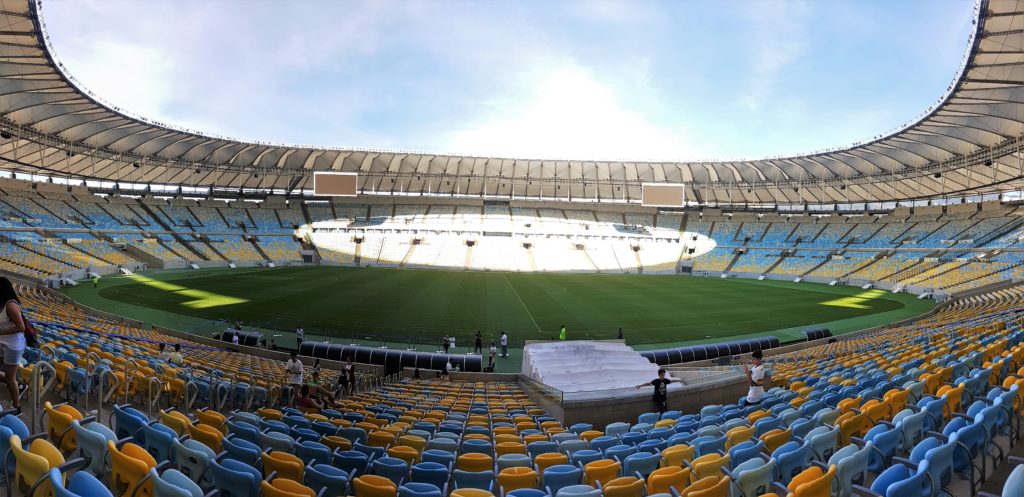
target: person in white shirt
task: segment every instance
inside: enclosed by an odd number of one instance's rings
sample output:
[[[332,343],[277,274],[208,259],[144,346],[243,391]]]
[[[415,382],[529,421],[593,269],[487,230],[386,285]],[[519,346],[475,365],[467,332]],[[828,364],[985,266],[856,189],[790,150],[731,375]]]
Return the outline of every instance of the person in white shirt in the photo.
[[[26,329],[26,321],[20,301],[10,280],[5,277],[0,277],[0,303],[3,307],[0,311],[0,355],[3,361],[3,374],[0,378],[5,382],[12,399],[12,403],[17,415],[21,415],[20,391],[18,380],[18,373],[22,357],[27,345],[24,334]]]
[[[504,359],[508,357],[507,347],[508,343],[508,339],[507,332],[503,331],[500,338],[501,350],[501,355]]]
[[[497,349],[493,340],[492,340],[490,344],[488,358],[488,365],[487,367],[488,371],[492,372],[494,371],[496,352],[497,354]]]
[[[444,369],[442,375],[446,377],[454,370],[454,368],[450,358],[448,358]]]
[[[297,348],[301,348],[302,343],[304,340],[304,330],[300,325],[295,331],[297,346]]]
[[[303,367],[302,362],[297,359],[296,351],[290,352],[290,359],[286,362],[285,367],[288,377],[287,381],[290,388],[289,397],[285,398],[291,398],[299,389],[303,382]]]
[[[159,354],[158,356],[161,360],[169,362],[170,360],[170,352],[166,350],[165,344],[161,343],[159,346]]]
[[[239,344],[239,337],[238,333],[234,333],[232,337],[232,343],[236,345]]]
[[[744,370],[748,379],[749,387],[747,396],[744,400],[744,405],[756,405],[760,403],[765,393],[764,386],[764,368],[762,364],[762,359],[763,355],[761,350],[755,350],[751,356],[753,366],[744,365]]]

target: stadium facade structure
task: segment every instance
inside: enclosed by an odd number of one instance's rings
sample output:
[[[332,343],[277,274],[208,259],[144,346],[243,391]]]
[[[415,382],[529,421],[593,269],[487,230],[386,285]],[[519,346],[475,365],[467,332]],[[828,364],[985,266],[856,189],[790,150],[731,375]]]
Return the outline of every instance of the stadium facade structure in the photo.
[[[481,157],[349,148],[328,148],[242,141],[184,129],[142,118],[110,105],[78,84],[55,56],[46,34],[41,2],[33,0],[3,0],[0,23],[0,105],[0,157],[11,170],[54,177],[234,190],[270,190],[295,194],[311,188],[313,170],[359,172],[359,188],[363,193],[639,202],[642,182],[681,183],[687,185],[686,199],[705,205],[753,205],[861,203],[911,199],[974,196],[1024,188],[1024,167],[1021,156],[1024,110],[1024,37],[1019,27],[1024,23],[1024,8],[1015,0],[981,0],[976,5],[973,31],[961,67],[942,98],[923,114],[896,131],[838,149],[797,156],[746,160],[659,162]]]

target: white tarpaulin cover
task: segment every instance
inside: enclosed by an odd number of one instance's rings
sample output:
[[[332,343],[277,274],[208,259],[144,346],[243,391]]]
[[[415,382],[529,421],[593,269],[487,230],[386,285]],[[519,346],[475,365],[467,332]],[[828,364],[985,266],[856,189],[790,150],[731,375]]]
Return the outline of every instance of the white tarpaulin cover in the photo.
[[[523,365],[522,371],[531,378],[563,392],[583,392],[631,388],[642,383],[649,382],[657,377],[658,366],[650,362],[631,348],[620,342],[608,341],[564,341],[527,344],[524,350]]]

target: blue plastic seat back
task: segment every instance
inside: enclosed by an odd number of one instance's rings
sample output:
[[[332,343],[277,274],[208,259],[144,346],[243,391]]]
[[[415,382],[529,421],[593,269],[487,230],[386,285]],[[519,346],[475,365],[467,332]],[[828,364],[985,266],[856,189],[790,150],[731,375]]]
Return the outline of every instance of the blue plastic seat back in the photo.
[[[805,470],[808,466],[811,458],[811,452],[809,443],[800,444],[799,442],[791,441],[782,445],[773,452],[772,457],[776,462],[779,479],[783,484],[788,484],[794,476]]]
[[[122,407],[115,404],[113,408],[114,429],[119,439],[130,437],[136,437],[143,426],[149,422],[144,414],[130,407]]]
[[[888,467],[898,448],[901,435],[900,427],[889,428],[883,425],[878,425],[869,430],[865,436],[865,440],[870,441],[873,449],[868,456],[868,468],[873,472],[878,474]]]
[[[623,475],[632,475],[635,473],[641,473],[645,478],[659,466],[661,459],[660,453],[656,454],[643,452],[638,452],[627,457],[623,462]]]
[[[699,457],[703,455],[714,453],[720,451],[724,451],[727,438],[724,434],[722,437],[708,436],[703,436],[696,439],[692,442],[696,450],[695,457]]]
[[[549,489],[552,495],[556,495],[561,488],[573,485],[579,484],[582,473],[581,469],[577,467],[568,465],[556,465],[546,468],[542,476],[542,483],[545,488]]]
[[[226,453],[225,458],[233,459],[252,466],[258,466],[261,460],[262,454],[260,447],[245,439],[236,437],[232,437],[222,439],[222,450]]]
[[[281,421],[275,420],[264,420],[260,422],[261,431],[266,432],[273,432],[285,434],[290,434],[291,427]],[[342,433],[343,430],[362,430],[358,428],[338,428],[338,435],[345,437]],[[365,431],[363,431],[364,437],[365,442]]]
[[[790,427],[793,437],[805,438],[806,436],[816,425],[815,421],[812,419],[802,418],[794,421]]]
[[[508,492],[506,495],[508,497],[546,497],[549,495],[545,492],[540,490],[534,489],[519,489]]]
[[[577,423],[569,426],[569,431],[578,435],[583,432],[593,430],[593,425],[588,423]]]
[[[72,428],[76,433],[78,453],[85,461],[85,470],[97,476],[107,474],[105,455],[108,449],[106,442],[110,440],[116,441],[116,434],[104,426],[98,423],[90,423],[83,427],[78,420],[72,420]],[[0,448],[7,442],[0,440]],[[4,428],[0,428],[0,433],[4,432]],[[0,435],[4,439],[8,438]]]
[[[635,446],[647,439],[646,433],[642,432],[627,432],[618,436],[618,441],[617,441],[611,445],[621,444]],[[611,437],[605,436],[609,438],[614,438],[616,437]],[[602,436],[597,438],[603,438]]]
[[[141,426],[141,432],[144,437],[144,446],[146,450],[155,460],[160,461],[170,460],[172,448],[172,442],[177,436],[174,431],[162,424],[156,423]]]
[[[64,484],[64,477],[58,468],[51,468],[48,474],[48,478],[53,489],[53,493],[54,497],[113,497],[113,495],[103,483],[87,472],[76,472],[68,478],[66,487]]]
[[[736,476],[735,487],[739,489],[742,495],[747,496],[759,496],[770,492],[771,488],[771,484],[774,479],[776,471],[776,461],[772,459],[766,462],[759,458],[753,458],[734,468],[734,475]]]
[[[475,439],[470,439],[463,442],[460,451],[462,453],[479,453],[489,455],[493,457],[494,452],[494,448],[492,443],[488,441]]]
[[[175,462],[175,467],[186,475],[193,481],[199,483],[212,483],[213,474],[209,469],[211,460],[216,457],[212,450],[204,444],[194,440],[188,439],[183,442],[176,439],[173,442]]]
[[[548,453],[558,453],[558,445],[556,442],[548,441],[536,441],[527,445],[527,451],[531,458],[536,458],[536,455]]]
[[[781,428],[782,424],[782,420],[778,417],[771,416],[760,419],[754,423],[755,431],[755,436],[758,437],[771,430]]]
[[[436,462],[422,462],[413,466],[410,471],[410,481],[415,482],[431,484],[439,488],[443,488],[448,481],[450,476],[450,472],[449,467]]]
[[[467,488],[491,491],[493,487],[494,478],[495,476],[493,471],[473,472],[463,471],[456,468],[453,473],[454,488]]]
[[[638,416],[637,424],[653,424],[660,420],[661,414],[653,412],[647,412],[649,413],[644,413]],[[713,406],[705,406],[705,410],[706,409]]]
[[[939,431],[941,427],[947,401],[943,398],[926,397],[919,401],[918,406],[921,407],[923,412],[927,414],[924,419],[924,431]]]
[[[457,451],[459,445],[457,441],[440,436],[430,439],[427,443],[426,448],[429,449],[439,450],[453,453]]]
[[[340,497],[346,494],[349,484],[349,474],[328,464],[317,464],[308,466],[305,471],[304,483],[318,494],[323,490],[323,497]]]
[[[408,463],[404,460],[392,457],[382,457],[371,462],[371,466],[375,475],[387,478],[394,482],[397,488],[408,477],[409,471]]]
[[[358,451],[351,450],[347,451],[338,451],[334,453],[333,465],[339,469],[356,477],[366,473],[369,463],[369,455]]]
[[[212,459],[210,463],[214,484],[222,497],[260,497],[260,483],[262,476],[258,470],[241,462],[229,459],[219,462]]]
[[[747,440],[734,446],[729,450],[730,460],[730,465],[735,468],[747,461],[757,458],[760,459],[760,456],[764,449],[765,445],[763,441],[756,441]]]
[[[442,490],[436,486],[429,483],[411,482],[400,486],[398,492],[398,497],[442,497]]]
[[[621,461],[627,457],[636,453],[637,452],[637,448],[633,446],[623,445],[616,445],[605,450],[605,457],[609,459],[617,459]]]
[[[955,434],[950,437],[948,442],[944,443],[935,437],[928,437],[912,449],[909,459],[916,464],[927,462],[930,476],[937,486],[947,486],[952,479],[954,454],[956,447],[957,438]]]
[[[983,415],[979,415],[973,423],[965,425],[956,431],[956,437],[962,446],[958,446],[954,453],[953,467],[958,472],[963,472],[969,470],[969,466],[976,456],[983,452],[986,446],[985,427],[982,419]]]
[[[266,432],[260,434],[260,445],[263,450],[271,449],[276,451],[292,453],[296,442],[290,435],[278,432]]]
[[[868,441],[862,449],[852,444],[844,447],[837,451],[828,461],[827,466],[836,465],[836,474],[835,481],[838,488],[837,497],[851,497],[853,493],[853,485],[863,485],[867,479],[869,454],[873,453],[873,445]]]
[[[421,461],[426,462],[435,462],[443,465],[450,468],[454,463],[456,459],[456,455],[454,452],[428,448],[421,453]]]
[[[256,444],[260,443],[260,431],[256,426],[244,421],[237,421],[227,420],[227,426],[229,433],[234,435],[234,436]]]
[[[647,452],[655,454],[659,454],[668,446],[665,440],[656,439],[654,440],[646,440],[637,445],[638,452]],[[724,437],[723,437],[720,448],[724,446]]]
[[[280,420],[284,423],[290,427],[301,428],[309,428],[311,424],[310,420],[300,415],[286,415]]]
[[[318,442],[310,441],[301,441],[295,448],[294,454],[300,458],[306,465],[327,464],[331,464],[331,450],[325,445]]]
[[[154,482],[154,497],[203,497],[204,493],[198,484],[194,482],[187,476],[173,468],[165,470],[162,474],[158,474],[155,468],[150,470],[150,477]]]

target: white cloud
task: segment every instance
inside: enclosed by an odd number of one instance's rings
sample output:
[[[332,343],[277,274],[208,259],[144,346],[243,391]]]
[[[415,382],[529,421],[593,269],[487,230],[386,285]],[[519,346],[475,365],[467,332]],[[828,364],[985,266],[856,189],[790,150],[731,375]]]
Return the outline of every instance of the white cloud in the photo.
[[[172,84],[173,61],[167,54],[147,47],[116,43],[106,40],[99,40],[86,46],[84,51],[80,53],[74,65],[75,69],[72,75],[100,98],[109,101],[130,112],[147,117],[161,116],[164,110],[173,97]]]
[[[786,67],[800,59],[807,51],[807,29],[811,21],[810,14],[810,6],[801,2],[752,2],[749,9],[745,11],[744,19],[751,27],[749,52],[752,58],[745,91],[739,98],[740,103],[752,111],[757,111],[776,91],[780,78]]]
[[[471,154],[532,158],[582,158],[597,159],[640,158],[670,160],[694,156],[697,152],[682,128],[664,127],[651,122],[643,115],[631,109],[626,98],[582,68],[574,65],[564,65],[557,68],[538,68],[522,75],[525,90],[492,102],[489,115],[455,133],[447,143],[446,149]]]

